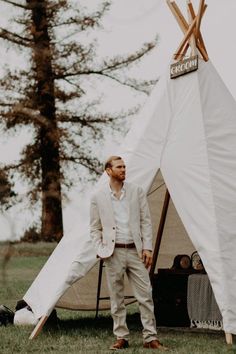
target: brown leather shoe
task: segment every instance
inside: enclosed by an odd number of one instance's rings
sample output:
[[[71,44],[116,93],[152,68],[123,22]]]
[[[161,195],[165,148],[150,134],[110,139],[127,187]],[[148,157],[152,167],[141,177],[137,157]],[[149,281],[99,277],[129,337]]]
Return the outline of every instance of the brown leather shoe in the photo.
[[[128,341],[124,339],[118,339],[110,348],[111,350],[115,350],[124,349],[129,347]]]
[[[168,348],[164,346],[157,340],[153,340],[149,342],[145,342],[143,346],[145,348],[151,349],[155,349],[165,351],[169,350],[168,349]]]

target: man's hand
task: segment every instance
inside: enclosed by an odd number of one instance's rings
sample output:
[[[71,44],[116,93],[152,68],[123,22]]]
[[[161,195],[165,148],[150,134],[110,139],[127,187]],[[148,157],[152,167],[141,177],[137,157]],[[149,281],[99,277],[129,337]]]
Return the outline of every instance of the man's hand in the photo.
[[[145,250],[145,248],[142,252],[142,260],[146,268],[149,270],[151,266],[152,262],[152,251],[148,250]]]

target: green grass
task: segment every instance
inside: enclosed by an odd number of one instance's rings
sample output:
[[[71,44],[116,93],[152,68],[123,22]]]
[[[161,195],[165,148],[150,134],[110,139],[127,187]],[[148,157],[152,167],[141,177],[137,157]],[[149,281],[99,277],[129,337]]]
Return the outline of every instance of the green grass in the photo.
[[[58,309],[57,313],[60,320],[58,324],[50,325],[45,326],[43,330],[37,339],[31,341],[28,339],[33,327],[25,326],[18,327],[11,325],[4,327],[0,327],[0,354],[25,353],[45,353],[62,354],[66,353],[70,354],[79,353],[112,353],[108,349],[114,340],[112,332],[112,322],[109,312],[101,313],[98,319],[95,319],[94,312],[82,312],[70,311]],[[21,299],[36,275],[54,248],[56,244],[17,244],[10,247],[10,254],[7,245],[0,245],[0,261],[2,266],[0,276],[0,304],[4,304],[14,310],[17,300]],[[188,354],[226,354],[236,353],[236,347],[228,347],[225,343],[224,334],[221,332],[191,331],[187,329],[159,328],[159,338],[164,344],[170,348],[169,353]],[[131,334],[130,341],[130,348],[121,352],[126,354],[137,353],[150,353],[158,352],[142,348],[142,344],[141,325],[136,305],[131,305],[128,309],[128,314],[127,319]]]

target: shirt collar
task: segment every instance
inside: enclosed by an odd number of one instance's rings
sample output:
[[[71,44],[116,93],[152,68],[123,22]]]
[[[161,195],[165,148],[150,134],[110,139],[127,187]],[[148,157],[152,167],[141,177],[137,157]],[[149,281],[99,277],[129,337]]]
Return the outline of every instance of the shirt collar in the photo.
[[[121,191],[121,196],[119,200],[123,199],[126,193],[126,185],[124,181]],[[114,197],[117,199],[114,193],[114,192],[111,187],[109,183],[110,192],[113,198]]]

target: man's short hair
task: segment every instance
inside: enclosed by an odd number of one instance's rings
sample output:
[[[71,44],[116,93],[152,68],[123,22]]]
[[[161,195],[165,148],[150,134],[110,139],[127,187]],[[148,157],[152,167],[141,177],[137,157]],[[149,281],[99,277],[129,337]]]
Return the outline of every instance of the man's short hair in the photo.
[[[104,170],[106,170],[108,168],[112,168],[112,162],[117,160],[121,160],[123,158],[119,156],[110,156],[106,161],[104,166]]]

